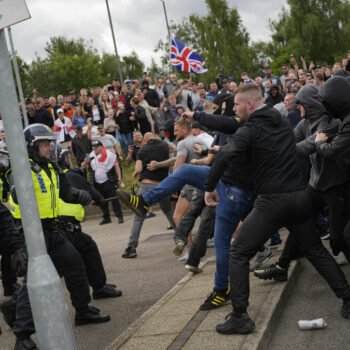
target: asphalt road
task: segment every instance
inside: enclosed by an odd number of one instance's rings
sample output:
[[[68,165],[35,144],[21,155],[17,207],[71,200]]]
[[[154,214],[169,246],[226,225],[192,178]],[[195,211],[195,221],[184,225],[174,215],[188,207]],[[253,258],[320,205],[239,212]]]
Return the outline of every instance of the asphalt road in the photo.
[[[172,254],[173,242],[171,237],[172,231],[167,230],[168,223],[164,216],[161,212],[157,212],[157,217],[145,220],[144,226],[141,233],[140,244],[137,250],[138,257],[134,259],[124,259],[120,257],[126,246],[132,221],[132,216],[125,217],[125,224],[118,225],[116,218],[112,219],[113,223],[99,227],[100,218],[88,220],[82,224],[85,232],[93,236],[99,247],[106,270],[108,282],[116,284],[123,292],[123,296],[119,298],[92,301],[92,305],[99,307],[103,313],[111,313],[112,321],[103,324],[74,327],[78,350],[102,350],[157,301],[181,279],[187,272],[184,268],[184,264],[176,262],[176,257]],[[3,333],[0,337],[0,350],[12,350],[15,342],[13,334],[0,317],[0,323]],[[71,306],[68,293],[66,299],[71,311],[71,319],[74,320],[74,312]],[[213,255],[213,247],[207,253]],[[1,293],[0,299],[4,298]]]
[[[343,302],[337,298],[328,285],[307,260],[303,258],[301,273],[292,292],[285,306],[285,309],[275,332],[268,347],[268,350],[350,350],[350,321],[340,317],[340,309]],[[298,326],[298,320],[313,320],[311,319],[324,318],[328,326],[324,329],[301,331]],[[342,268],[348,280],[350,280],[350,266],[345,264]]]

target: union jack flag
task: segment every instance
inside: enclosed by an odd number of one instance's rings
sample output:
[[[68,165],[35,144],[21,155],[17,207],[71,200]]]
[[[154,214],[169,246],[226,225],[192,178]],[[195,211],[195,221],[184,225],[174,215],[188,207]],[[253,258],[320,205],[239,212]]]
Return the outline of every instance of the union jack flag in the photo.
[[[203,64],[201,58],[188,47],[179,40],[173,35],[171,40],[170,59],[170,63],[177,69],[186,72],[199,74],[206,73],[208,69],[203,69],[204,61]]]

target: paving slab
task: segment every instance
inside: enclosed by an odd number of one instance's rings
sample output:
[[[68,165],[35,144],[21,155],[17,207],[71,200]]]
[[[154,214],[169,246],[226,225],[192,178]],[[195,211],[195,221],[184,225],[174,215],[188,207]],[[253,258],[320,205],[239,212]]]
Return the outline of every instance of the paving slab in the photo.
[[[249,335],[220,335],[215,330],[216,325],[225,321],[225,317],[232,309],[230,302],[216,310],[206,311],[199,311],[199,307],[204,301],[212,290],[215,270],[215,263],[214,259],[202,262],[203,273],[196,275],[189,273],[180,281],[142,317],[104,350],[144,349],[149,342],[160,337],[160,342],[156,341],[150,348],[167,350],[192,349],[208,350],[217,349],[262,350],[268,342],[280,316],[283,305],[288,297],[300,270],[298,262],[293,262],[289,270],[290,276],[288,282],[280,283],[272,281],[262,281],[250,274],[251,295],[250,299],[249,314],[256,324],[256,331]],[[281,247],[272,261],[276,261],[283,247]],[[143,338],[146,343],[141,343]],[[143,344],[142,348],[137,346]]]

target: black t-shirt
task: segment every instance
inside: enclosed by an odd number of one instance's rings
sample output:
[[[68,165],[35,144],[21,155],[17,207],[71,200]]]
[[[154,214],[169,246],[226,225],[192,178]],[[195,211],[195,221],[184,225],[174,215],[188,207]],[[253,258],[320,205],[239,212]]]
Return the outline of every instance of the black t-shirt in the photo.
[[[157,181],[161,181],[168,176],[168,168],[162,168],[152,171],[147,170],[147,164],[154,160],[159,162],[169,159],[169,149],[168,145],[164,142],[160,140],[156,139],[152,139],[139,150],[137,156],[137,160],[141,160],[143,167],[141,175],[139,180],[147,179]]]

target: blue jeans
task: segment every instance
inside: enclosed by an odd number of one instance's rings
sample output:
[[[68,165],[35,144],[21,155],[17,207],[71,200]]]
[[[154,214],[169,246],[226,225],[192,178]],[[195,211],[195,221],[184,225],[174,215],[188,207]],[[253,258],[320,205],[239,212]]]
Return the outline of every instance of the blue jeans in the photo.
[[[227,288],[229,284],[228,276],[229,274],[229,253],[231,245],[230,243],[233,234],[239,223],[246,211],[250,206],[253,199],[253,195],[247,191],[219,181],[216,187],[219,197],[219,203],[216,207],[216,212],[214,236],[214,240],[216,256],[216,270],[214,282],[214,290],[222,290]]]
[[[239,222],[249,207],[253,198],[252,194],[245,190],[223,183],[220,180],[216,188],[220,198],[219,203],[216,207],[216,215],[214,237],[216,256],[216,270],[214,284],[214,289],[224,289],[228,287],[229,260],[230,240]],[[166,178],[156,187],[145,193],[143,197],[149,206],[153,205],[158,202],[163,198],[172,194],[180,189],[186,184],[192,185],[200,190],[205,191],[205,180],[210,170],[210,166],[201,166],[184,164],[172,174]]]
[[[184,185],[188,184],[192,186],[197,188],[202,191],[205,191],[205,186],[204,188],[206,178],[210,170],[210,166],[202,166],[186,164],[182,164],[175,172],[173,172],[170,176],[166,177],[163,181],[154,188],[146,192],[143,197],[149,206],[151,206],[158,202],[163,198],[168,196],[176,192],[181,189]]]
[[[123,146],[124,146],[124,153],[126,157],[128,154],[128,146],[132,144],[132,133],[128,133],[126,134],[120,133],[121,138]]]

